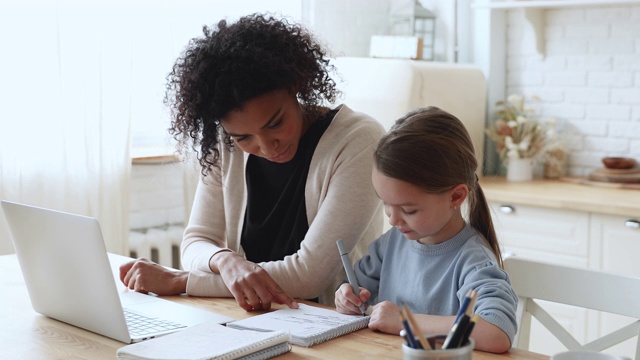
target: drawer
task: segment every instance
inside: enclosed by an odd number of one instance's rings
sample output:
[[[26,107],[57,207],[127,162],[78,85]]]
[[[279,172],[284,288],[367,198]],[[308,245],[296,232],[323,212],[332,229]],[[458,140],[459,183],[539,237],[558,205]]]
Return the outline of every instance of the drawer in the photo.
[[[520,256],[526,256],[540,260],[558,262],[583,267],[588,267],[589,245],[589,213],[570,210],[562,210],[506,203],[490,202],[490,207],[493,223],[503,252],[510,252]]]

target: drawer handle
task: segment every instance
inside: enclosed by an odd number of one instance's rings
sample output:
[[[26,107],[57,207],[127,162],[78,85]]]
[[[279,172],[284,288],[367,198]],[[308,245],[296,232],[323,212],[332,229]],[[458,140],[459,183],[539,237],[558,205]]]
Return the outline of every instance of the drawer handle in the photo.
[[[499,208],[500,211],[505,214],[511,214],[515,212],[515,208],[513,206],[507,205],[500,205]]]
[[[626,220],[625,225],[626,227],[631,228],[636,228],[634,229],[640,228],[640,220],[634,219],[628,219],[630,220]]]

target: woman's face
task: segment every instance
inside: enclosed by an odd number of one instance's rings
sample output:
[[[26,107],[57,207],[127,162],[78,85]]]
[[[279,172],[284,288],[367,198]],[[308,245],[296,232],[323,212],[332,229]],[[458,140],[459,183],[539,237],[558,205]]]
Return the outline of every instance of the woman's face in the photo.
[[[246,101],[240,109],[232,110],[221,119],[221,124],[224,129],[231,137],[238,148],[247,153],[264,158],[270,161],[278,163],[285,163],[293,159],[297,151],[300,139],[308,127],[304,120],[302,110],[294,94],[286,90],[276,90]]]

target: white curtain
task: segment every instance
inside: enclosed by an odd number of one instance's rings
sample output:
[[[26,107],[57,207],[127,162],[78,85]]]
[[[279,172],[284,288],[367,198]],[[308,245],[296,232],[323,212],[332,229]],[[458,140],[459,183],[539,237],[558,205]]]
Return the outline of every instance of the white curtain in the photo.
[[[100,221],[107,249],[114,253],[128,254],[130,156],[129,149],[132,138],[134,146],[165,146],[169,120],[167,111],[162,104],[165,78],[176,58],[191,38],[202,35],[202,25],[211,25],[223,18],[233,19],[252,12],[273,12],[300,17],[302,0],[238,0],[234,1],[194,0],[0,0],[0,198],[96,217]],[[4,217],[0,215],[0,254],[11,253],[13,249]],[[190,207],[198,171],[189,167],[186,173],[185,203]]]
[[[108,251],[125,254],[127,250],[128,228],[128,185],[130,172],[129,143],[130,139],[132,46],[128,27],[131,23],[122,9],[88,2],[66,1],[0,1],[0,194],[0,198],[96,217],[100,222]],[[0,253],[9,253],[13,251],[4,217],[0,215]]]

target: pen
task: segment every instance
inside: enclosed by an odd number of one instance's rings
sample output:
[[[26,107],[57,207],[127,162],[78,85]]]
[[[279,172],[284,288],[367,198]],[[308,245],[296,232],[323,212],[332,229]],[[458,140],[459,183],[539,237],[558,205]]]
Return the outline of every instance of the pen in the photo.
[[[464,313],[460,318],[458,322],[454,323],[442,346],[443,349],[447,349],[456,348],[464,334],[469,323],[471,318]]]
[[[401,332],[400,330],[399,335],[405,340],[405,344],[410,347],[411,347],[411,345],[408,339],[406,330],[405,329],[401,329]]]
[[[420,349],[421,347],[420,343],[415,339],[415,337],[407,320],[403,318],[402,320],[402,324],[406,333],[406,337],[405,338],[409,345],[409,347],[416,349]]]
[[[347,252],[341,239],[336,241],[336,242],[347,277],[348,281],[350,284],[355,295],[359,298],[360,295],[359,286],[354,272]],[[360,307],[361,312],[365,317],[365,308],[363,303]]]
[[[409,309],[405,304],[401,310],[402,317],[407,319],[409,324],[413,329],[415,338],[416,336],[420,344],[423,349],[430,350],[431,348],[429,344],[421,333],[416,322],[415,321],[412,314]]]
[[[462,337],[458,346],[459,347],[465,346],[469,341],[470,335],[478,319],[478,314],[474,314],[465,330],[465,331]]]

